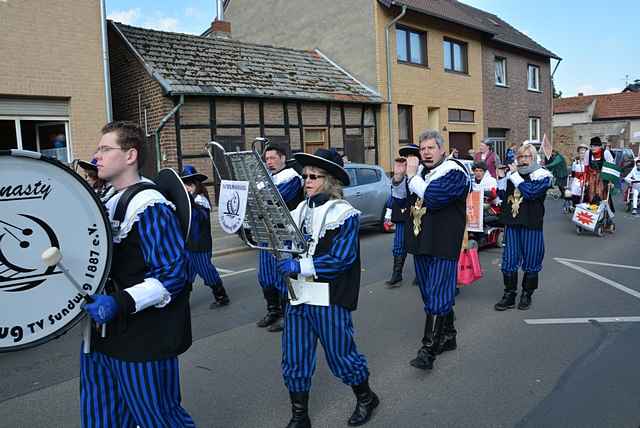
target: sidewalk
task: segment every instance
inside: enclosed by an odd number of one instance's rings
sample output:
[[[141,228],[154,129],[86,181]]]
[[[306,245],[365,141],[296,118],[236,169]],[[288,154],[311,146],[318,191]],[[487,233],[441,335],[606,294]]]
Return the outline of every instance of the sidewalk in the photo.
[[[253,250],[243,242],[239,235],[235,234],[228,234],[221,229],[218,220],[218,208],[214,206],[211,211],[211,221],[213,240],[213,256],[216,257],[232,254],[245,251],[250,251]]]

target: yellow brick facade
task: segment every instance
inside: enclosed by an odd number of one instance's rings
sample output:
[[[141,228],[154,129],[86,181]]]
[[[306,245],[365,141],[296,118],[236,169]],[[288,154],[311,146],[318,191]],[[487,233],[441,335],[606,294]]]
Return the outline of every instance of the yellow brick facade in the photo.
[[[106,121],[106,106],[101,55],[100,14],[99,0],[22,0],[0,2],[0,91],[0,97],[51,97],[67,99],[69,104],[70,142],[73,157],[87,159],[95,149],[100,129]]]
[[[483,131],[482,45],[479,33],[452,24],[448,24],[421,14],[408,12],[397,24],[427,33],[427,67],[397,63],[396,48],[395,27],[391,27],[389,44],[391,49],[392,75],[392,129],[393,140],[391,160],[397,155],[398,125],[397,105],[411,105],[413,114],[413,141],[417,143],[418,135],[426,128],[436,128],[441,132],[448,144],[449,132],[464,132],[473,133],[472,140],[474,149],[478,147],[480,141],[484,138]],[[376,49],[377,89],[386,99],[387,91],[387,73],[385,43],[385,26],[395,18],[388,9],[381,6],[377,0],[373,0],[375,9],[374,20],[376,31]],[[443,42],[444,36],[467,43],[468,74],[453,73],[444,71]],[[380,165],[390,169],[389,156],[389,142],[387,120],[387,106],[383,105],[380,112],[379,131]],[[448,123],[448,108],[471,110],[475,111],[473,123]]]

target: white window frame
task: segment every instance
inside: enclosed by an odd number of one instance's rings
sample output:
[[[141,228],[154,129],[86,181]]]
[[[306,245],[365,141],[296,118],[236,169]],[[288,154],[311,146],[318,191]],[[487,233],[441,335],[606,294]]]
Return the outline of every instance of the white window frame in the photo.
[[[505,57],[495,56],[494,64],[495,68],[495,82],[496,86],[506,87],[508,83],[507,78],[507,60]],[[503,82],[499,82],[498,79],[498,74],[497,70],[498,64],[501,64],[502,68],[503,76]]]
[[[540,140],[540,118],[538,117],[529,117],[529,140],[535,142],[539,142]],[[535,127],[536,137],[538,138],[533,138],[533,133],[534,125],[535,123],[536,129]]]
[[[527,83],[528,90],[540,92],[540,67],[536,65],[532,64],[528,64],[527,71],[527,77],[528,85]],[[534,81],[532,81],[532,76],[533,78]]]
[[[23,150],[23,144],[21,134],[21,126],[20,122],[24,120],[44,122],[38,125],[50,124],[59,124],[64,123],[65,126],[66,140],[67,157],[69,164],[74,160],[72,155],[73,151],[71,149],[72,146],[70,128],[70,122],[68,117],[42,116],[0,116],[0,120],[13,120],[15,124],[17,145],[18,150]],[[36,131],[36,145],[38,152],[40,149],[39,135]]]

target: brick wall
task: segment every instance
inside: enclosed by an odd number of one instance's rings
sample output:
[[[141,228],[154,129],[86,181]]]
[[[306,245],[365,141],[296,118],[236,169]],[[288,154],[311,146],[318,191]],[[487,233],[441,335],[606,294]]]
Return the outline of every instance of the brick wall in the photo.
[[[0,2],[0,94],[9,96],[56,97],[69,99],[71,135],[69,139],[74,158],[88,159],[94,151],[99,137],[99,131],[106,121],[106,101],[104,88],[100,30],[100,9],[98,0],[22,0]]]
[[[109,29],[109,46],[113,112],[115,120],[127,120],[137,123],[145,129],[145,119],[144,114],[146,109],[146,127],[148,134],[149,152],[148,161],[144,171],[148,174],[155,168],[155,130],[164,116],[174,107],[174,103],[165,95],[161,86],[156,80],[152,79],[140,61],[129,49],[115,29],[110,24]],[[166,123],[161,133],[161,167],[177,167],[175,122],[173,118]]]
[[[491,43],[483,45],[483,87],[484,123],[485,133],[490,128],[504,128],[510,130],[506,133],[507,141],[507,146],[512,143],[518,144],[529,139],[529,117],[540,117],[540,139],[544,133],[551,137],[551,104],[552,90],[550,82],[550,59]],[[507,78],[507,87],[500,87],[495,84],[495,56],[506,58]],[[540,93],[527,90],[528,82],[528,64],[540,66]]]

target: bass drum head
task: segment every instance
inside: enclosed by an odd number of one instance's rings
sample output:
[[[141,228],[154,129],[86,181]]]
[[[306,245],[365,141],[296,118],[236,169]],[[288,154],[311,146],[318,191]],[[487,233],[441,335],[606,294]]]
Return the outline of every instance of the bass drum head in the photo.
[[[64,334],[86,315],[79,306],[83,303],[82,296],[57,266],[46,266],[40,256],[49,247],[58,247],[62,255],[62,262],[76,281],[90,294],[101,291],[106,281],[111,261],[111,233],[107,215],[95,193],[81,177],[57,160],[46,158],[35,152],[13,150],[0,152],[0,256],[0,352],[14,351],[39,345]]]

